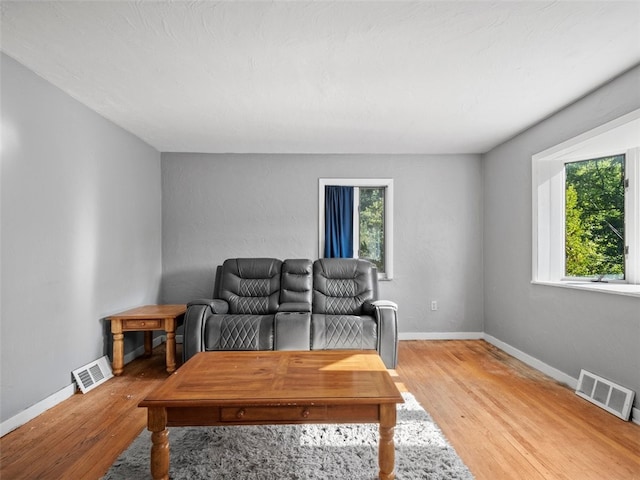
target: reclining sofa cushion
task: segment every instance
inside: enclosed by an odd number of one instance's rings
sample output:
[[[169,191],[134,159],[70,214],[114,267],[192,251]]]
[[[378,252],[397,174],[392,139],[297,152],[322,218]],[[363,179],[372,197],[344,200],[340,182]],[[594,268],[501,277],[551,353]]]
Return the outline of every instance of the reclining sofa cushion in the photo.
[[[339,259],[320,259],[313,263],[313,311],[311,321],[312,338],[311,343],[311,350],[332,349],[378,349],[378,326],[373,314],[374,310],[371,304],[374,294],[374,270],[371,263],[365,260]]]
[[[221,297],[228,307],[228,313],[219,304],[224,302],[217,301],[217,312],[205,319],[203,339],[207,350],[274,350],[274,316],[278,310],[280,299],[280,281],[282,262],[276,259],[258,258],[248,259],[228,259],[223,263],[220,278],[221,283],[219,292]]]

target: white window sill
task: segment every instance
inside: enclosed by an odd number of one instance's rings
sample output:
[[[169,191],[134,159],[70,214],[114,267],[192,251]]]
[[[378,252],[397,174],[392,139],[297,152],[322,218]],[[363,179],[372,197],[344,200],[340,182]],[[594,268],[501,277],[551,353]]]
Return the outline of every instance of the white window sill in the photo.
[[[534,284],[581,290],[593,291],[612,294],[636,297],[640,298],[640,285],[634,284],[608,283],[577,281],[540,281],[534,280],[530,283]]]

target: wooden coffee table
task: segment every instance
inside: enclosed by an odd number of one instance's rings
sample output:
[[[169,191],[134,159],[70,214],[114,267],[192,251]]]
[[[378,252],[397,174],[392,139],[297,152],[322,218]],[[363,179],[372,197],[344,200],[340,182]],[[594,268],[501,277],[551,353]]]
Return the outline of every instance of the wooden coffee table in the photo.
[[[144,339],[145,355],[151,355],[152,349],[152,331],[163,330],[167,333],[166,350],[166,360],[167,372],[172,373],[176,367],[176,355],[175,332],[179,318],[185,314],[187,305],[181,304],[176,305],[148,305],[134,308],[108,317],[111,323],[111,329],[113,336],[113,373],[117,376],[123,372],[124,362],[124,332],[131,331],[144,331]]]
[[[396,423],[396,405],[404,400],[376,351],[334,351],[256,351],[248,352],[226,351],[197,353],[138,405],[148,409],[148,428],[151,432],[151,471],[153,479],[169,479],[169,444],[167,427],[180,426],[252,425],[269,424],[334,423],[379,423],[379,479],[394,480],[394,430]]]

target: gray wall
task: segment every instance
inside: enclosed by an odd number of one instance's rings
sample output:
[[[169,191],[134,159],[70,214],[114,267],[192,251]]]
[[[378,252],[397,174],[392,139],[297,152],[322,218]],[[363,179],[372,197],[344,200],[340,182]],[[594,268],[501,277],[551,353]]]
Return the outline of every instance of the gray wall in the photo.
[[[447,332],[485,332],[574,377],[585,367],[640,392],[640,302],[636,298],[531,285],[531,155],[639,107],[640,72],[638,68],[483,156],[471,155],[248,155],[162,154],[162,176],[158,151],[99,116],[3,54],[1,60],[2,139],[1,184],[1,288],[0,303],[1,421],[10,417],[72,383],[70,371],[108,352],[108,327],[103,317],[130,306],[160,301],[181,302],[211,295],[215,265],[233,256],[318,257],[318,177],[391,177],[395,183],[395,279],[381,284],[381,296],[400,304],[400,331],[406,335]],[[139,345],[139,337],[127,337],[127,352]],[[440,302],[437,313],[428,310],[430,299]]]
[[[640,107],[640,66],[483,156],[484,196],[484,258],[485,332],[577,379],[582,367],[640,392],[640,299],[610,294],[572,290],[531,284],[532,213],[531,198],[532,192],[531,159],[532,155],[555,145]]]
[[[162,153],[163,229],[163,299],[167,302],[185,302],[195,298],[211,296],[215,266],[228,257],[265,256],[280,258],[318,258],[318,177],[377,177],[394,179],[394,218],[395,242],[394,279],[380,284],[380,296],[399,303],[400,332],[481,332],[483,327],[482,266],[482,222],[481,163],[478,155],[424,156],[374,155],[215,155]],[[431,313],[428,308],[428,300],[438,300],[439,310]]]
[[[104,317],[121,309],[144,303],[155,303],[159,297],[161,266],[161,197],[160,154],[148,145],[88,109],[2,53],[0,57],[2,116],[1,201],[1,293],[0,302],[1,420],[5,420],[72,384],[71,371],[105,354],[107,333]],[[135,347],[136,339],[129,337],[127,351]]]

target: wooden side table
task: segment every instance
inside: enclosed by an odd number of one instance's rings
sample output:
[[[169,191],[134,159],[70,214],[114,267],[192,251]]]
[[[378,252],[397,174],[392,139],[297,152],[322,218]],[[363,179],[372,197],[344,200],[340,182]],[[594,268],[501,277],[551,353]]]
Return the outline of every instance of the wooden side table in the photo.
[[[172,373],[176,367],[176,353],[175,332],[179,318],[185,314],[187,305],[179,305],[147,305],[128,310],[108,317],[111,322],[111,331],[113,335],[113,373],[117,376],[122,373],[124,364],[124,332],[131,331],[144,331],[144,337],[145,355],[149,356],[152,352],[152,331],[164,330],[167,336],[166,347],[166,360],[167,372]]]

